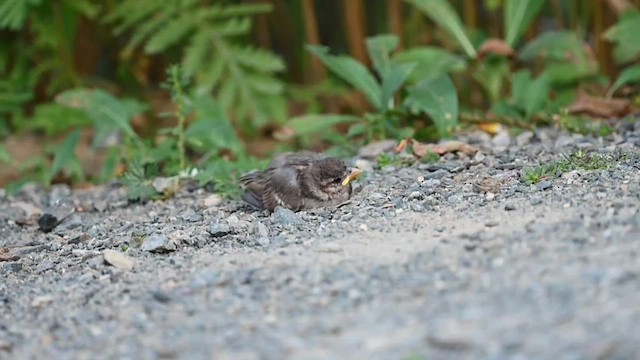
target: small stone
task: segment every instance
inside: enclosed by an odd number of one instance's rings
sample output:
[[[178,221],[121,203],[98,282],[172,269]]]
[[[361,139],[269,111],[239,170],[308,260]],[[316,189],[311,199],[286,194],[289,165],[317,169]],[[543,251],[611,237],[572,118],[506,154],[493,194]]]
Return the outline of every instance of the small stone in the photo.
[[[260,237],[267,237],[267,239],[269,234],[268,232],[268,228],[263,223],[259,222],[257,222],[255,230],[255,233]]]
[[[410,207],[412,211],[420,213],[425,211],[426,210],[424,206],[425,205],[423,205],[419,203],[412,203],[410,206]]]
[[[21,263],[15,262],[8,262],[10,263],[5,263],[2,267],[3,272],[9,273],[13,272],[12,273],[20,272],[21,271],[23,267]]]
[[[202,220],[203,216],[199,213],[193,210],[194,209],[188,209],[182,216],[182,217],[185,221],[192,222],[197,222],[201,220]]]
[[[493,201],[497,195],[492,192],[487,192],[485,195],[485,199],[488,201]]]
[[[461,202],[463,199],[463,195],[461,194],[454,194],[450,196],[449,196],[447,200],[449,203],[453,204]]]
[[[359,159],[354,162],[354,166],[359,169],[365,172],[369,172],[370,173],[374,171],[373,163],[371,161],[363,159]]]
[[[538,205],[542,203],[542,199],[539,197],[531,197],[529,201],[531,205]]]
[[[39,229],[43,232],[47,233],[52,231],[59,223],[59,222],[58,218],[51,214],[47,213],[46,213],[44,214],[43,214],[39,217],[38,222]]]
[[[161,194],[175,192],[177,186],[177,182],[174,179],[170,178],[162,177],[158,177],[153,180],[152,185],[156,192],[161,193]]]
[[[487,221],[485,224],[486,227],[495,227],[499,225],[499,222],[495,221]]]
[[[410,193],[408,197],[411,200],[421,199],[423,198],[423,194],[419,191],[414,191]]]
[[[209,234],[213,236],[214,237],[222,237],[230,234],[235,233],[233,229],[229,224],[225,223],[215,223],[211,225],[210,225],[208,229]]]
[[[516,205],[512,203],[507,203],[504,208],[504,210],[508,211],[512,211],[517,209]]]
[[[274,221],[283,225],[297,225],[305,223],[296,213],[289,209],[278,206],[272,215]]]
[[[157,301],[161,303],[168,303],[173,299],[172,295],[162,290],[157,290],[152,292],[152,297]]]
[[[536,185],[536,189],[539,191],[543,191],[549,189],[553,186],[551,182],[546,180],[540,182]]]
[[[260,245],[261,246],[267,246],[271,244],[271,240],[267,237],[265,237],[261,236],[256,239],[256,243]]]
[[[148,251],[154,253],[162,253],[176,250],[176,244],[167,237],[166,235],[154,233],[147,238],[142,244],[140,249],[143,251]]]
[[[212,194],[203,199],[202,204],[204,208],[209,208],[217,206],[222,202],[222,198],[220,195],[216,194]]]
[[[425,179],[429,180],[430,179],[441,179],[447,176],[449,176],[450,172],[446,170],[442,169],[440,169],[433,172],[425,174]]]
[[[93,203],[93,205],[94,209],[99,212],[103,212],[108,209],[108,205],[107,201],[102,200],[98,200]]]
[[[42,262],[38,264],[35,270],[36,273],[39,274],[51,269],[54,268],[54,264],[52,261],[48,260],[43,260]]]
[[[42,295],[44,296],[39,296],[33,299],[32,303],[31,301],[31,306],[33,307],[40,308],[45,306],[52,302],[54,300],[53,296],[49,295]]]
[[[343,250],[341,246],[338,244],[334,242],[328,242],[319,245],[316,250],[319,252],[330,253],[335,253],[339,252]]]
[[[525,131],[516,137],[516,144],[520,147],[524,146],[529,144],[534,135],[531,131]]]
[[[132,270],[134,265],[134,261],[129,257],[122,253],[122,252],[109,249],[103,251],[103,256],[105,263],[106,263],[115,267],[122,270],[128,271]]]
[[[510,144],[510,140],[511,142],[510,136],[507,130],[503,130],[496,134],[492,140],[492,143],[495,148],[495,150],[500,151],[504,151]]]
[[[362,231],[367,231],[369,230],[367,225],[365,224],[361,224],[360,226],[359,224],[359,229]]]

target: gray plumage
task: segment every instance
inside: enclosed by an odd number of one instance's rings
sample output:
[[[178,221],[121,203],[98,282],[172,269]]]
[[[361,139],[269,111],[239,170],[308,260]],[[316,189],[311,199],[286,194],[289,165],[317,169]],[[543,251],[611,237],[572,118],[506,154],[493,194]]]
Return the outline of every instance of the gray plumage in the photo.
[[[266,170],[253,172],[243,176],[240,180],[241,185],[245,190],[242,199],[249,204],[259,209],[271,212],[278,206],[297,211],[328,206],[335,206],[348,200],[352,192],[352,187],[350,181],[343,185],[343,181],[348,178],[352,180],[359,175],[360,171],[347,167],[344,162],[336,158],[313,152],[304,151],[302,152],[281,154],[274,158]]]

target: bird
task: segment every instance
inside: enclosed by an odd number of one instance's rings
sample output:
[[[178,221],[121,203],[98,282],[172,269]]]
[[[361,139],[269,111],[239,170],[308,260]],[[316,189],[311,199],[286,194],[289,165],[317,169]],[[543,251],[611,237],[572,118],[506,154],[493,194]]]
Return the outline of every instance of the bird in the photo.
[[[308,151],[280,154],[273,159],[267,169],[260,171],[254,171],[243,176],[239,180],[244,192],[241,199],[255,208],[273,213],[278,206],[294,211],[294,212],[322,207],[337,206],[349,200],[352,194],[352,182],[362,174],[362,170],[347,166],[342,160],[325,154]]]

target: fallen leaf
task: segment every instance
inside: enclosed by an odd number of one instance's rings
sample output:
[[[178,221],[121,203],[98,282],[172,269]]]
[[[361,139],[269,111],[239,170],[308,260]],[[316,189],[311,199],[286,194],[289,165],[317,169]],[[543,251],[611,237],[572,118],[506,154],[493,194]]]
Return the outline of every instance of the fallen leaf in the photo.
[[[624,99],[609,99],[594,97],[584,93],[585,92],[579,92],[577,99],[573,104],[569,106],[568,110],[570,114],[579,115],[586,115],[597,118],[603,118],[607,119],[612,118],[622,117],[629,114],[631,110],[631,101]]]
[[[16,261],[20,259],[20,256],[18,255],[12,255],[8,254],[6,255],[0,255],[0,262],[3,262]]]
[[[409,143],[413,141],[414,140],[410,139],[406,138],[408,139],[403,139],[397,146],[395,149],[395,152],[398,153],[405,151]]]
[[[432,144],[422,143],[414,139],[407,139],[406,143],[411,144],[411,148],[414,155],[420,158],[424,157],[429,153],[436,153],[441,156],[447,153],[456,153],[460,152],[472,157],[477,152],[476,148],[460,141],[454,140],[444,141],[438,144]],[[403,151],[407,145],[401,148],[399,145],[396,149],[397,152]]]
[[[482,59],[488,54],[493,54],[506,57],[511,57],[515,52],[513,48],[507,44],[504,40],[496,38],[489,38],[482,44],[478,51],[478,57]]]

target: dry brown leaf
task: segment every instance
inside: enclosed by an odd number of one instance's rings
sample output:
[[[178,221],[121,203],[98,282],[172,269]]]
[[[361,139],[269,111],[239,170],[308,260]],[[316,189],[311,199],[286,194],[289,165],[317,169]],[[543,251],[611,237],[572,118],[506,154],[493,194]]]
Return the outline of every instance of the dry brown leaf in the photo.
[[[629,114],[631,110],[631,101],[624,99],[609,99],[593,97],[580,91],[576,100],[568,109],[569,113],[575,115],[579,114],[599,118],[606,118],[621,117]]]
[[[414,141],[413,139],[407,138],[408,139],[404,139],[396,146],[395,151],[397,153],[404,152],[407,147],[409,143]]]
[[[441,142],[440,144],[432,144],[422,143],[413,139],[409,139],[402,141],[405,143],[401,148],[400,144],[396,149],[397,152],[403,151],[410,142],[411,148],[414,155],[420,158],[424,157],[429,153],[436,153],[440,155],[443,155],[447,153],[455,153],[460,152],[470,156],[474,155],[477,151],[476,148],[460,141],[453,140]]]
[[[482,44],[478,52],[478,57],[483,58],[488,54],[493,54],[506,57],[510,57],[514,55],[515,52],[512,47],[507,44],[504,40],[496,38],[489,38]]]

